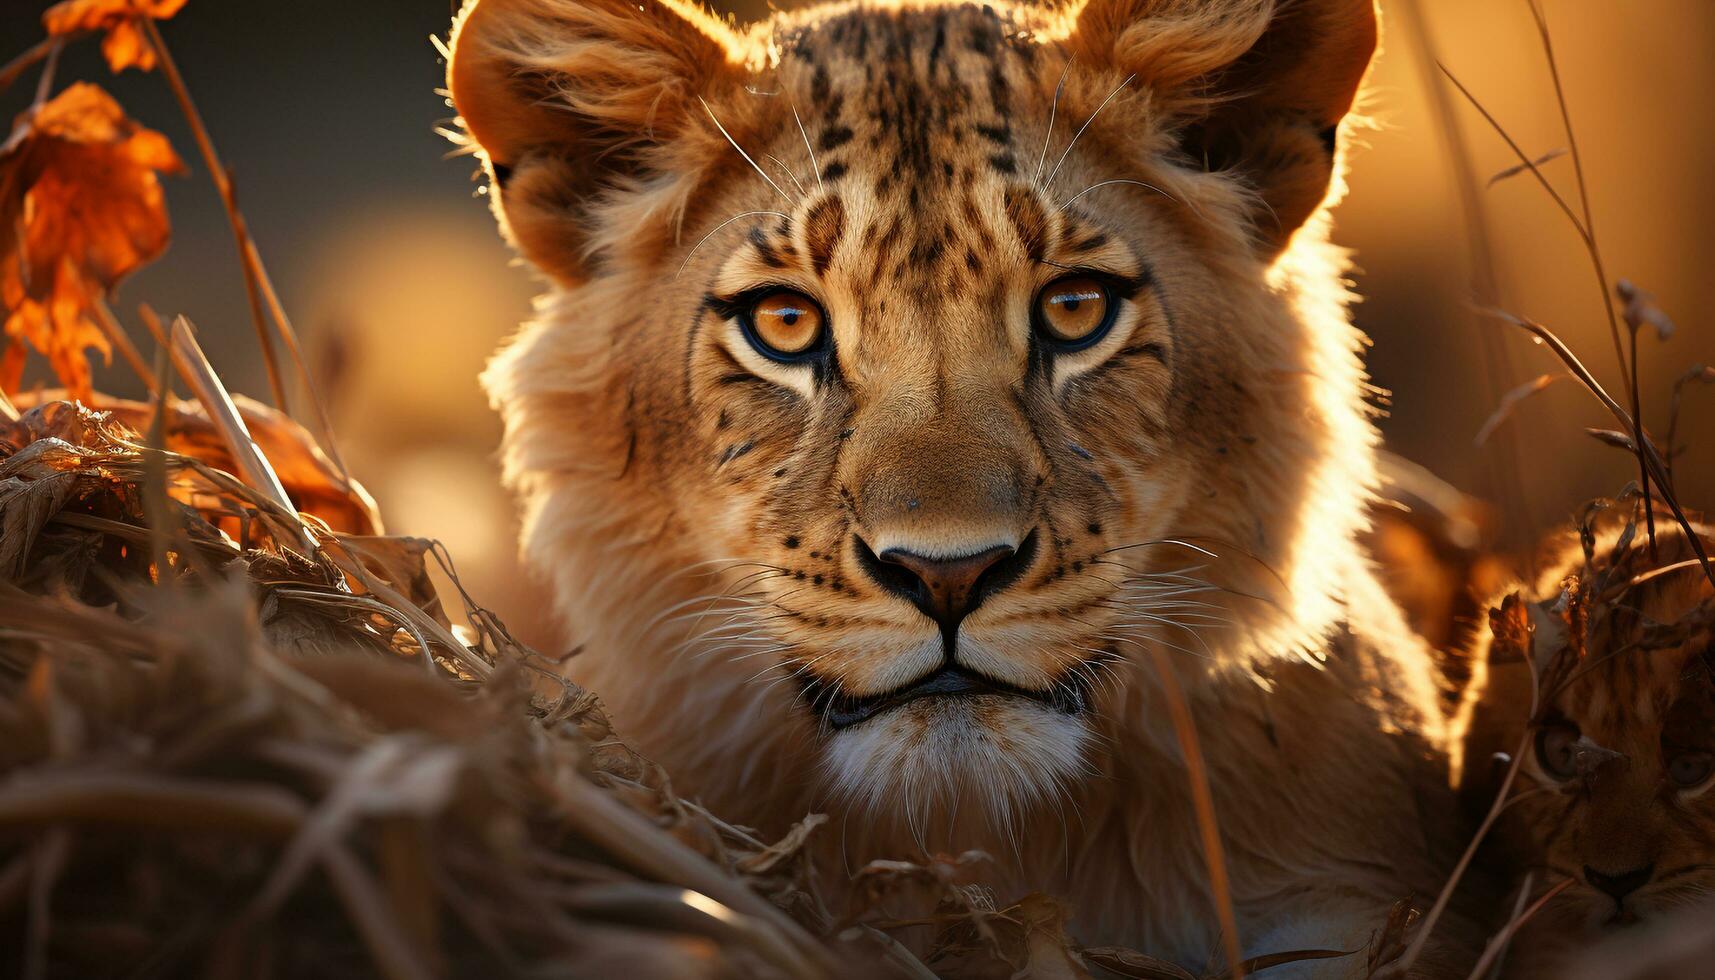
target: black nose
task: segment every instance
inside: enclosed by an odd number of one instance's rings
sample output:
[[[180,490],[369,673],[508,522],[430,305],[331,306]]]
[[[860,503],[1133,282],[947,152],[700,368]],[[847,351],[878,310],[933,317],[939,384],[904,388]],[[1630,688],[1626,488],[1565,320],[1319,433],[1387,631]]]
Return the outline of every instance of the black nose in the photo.
[[[1003,589],[1018,579],[1028,567],[1034,554],[1036,536],[1032,531],[1017,548],[1001,545],[970,554],[948,558],[930,557],[902,548],[891,548],[876,555],[861,538],[854,539],[859,561],[871,578],[888,591],[907,599],[949,633],[988,596]]]
[[[1613,875],[1601,873],[1588,866],[1584,867],[1584,875],[1590,885],[1608,894],[1618,902],[1647,883],[1653,875],[1653,863],[1643,867]]]

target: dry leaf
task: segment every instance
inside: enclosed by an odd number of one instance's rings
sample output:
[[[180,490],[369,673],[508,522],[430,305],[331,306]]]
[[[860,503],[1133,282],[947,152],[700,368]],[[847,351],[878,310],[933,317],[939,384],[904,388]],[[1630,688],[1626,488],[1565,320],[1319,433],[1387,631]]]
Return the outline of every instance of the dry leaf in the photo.
[[[64,37],[86,32],[105,31],[102,49],[112,71],[119,72],[131,66],[146,71],[154,69],[158,55],[137,23],[143,17],[159,20],[171,18],[185,5],[186,0],[65,0],[43,12],[43,25],[51,36]]]
[[[1631,452],[1635,451],[1635,445],[1632,438],[1629,434],[1615,430],[1591,427],[1585,430],[1587,434],[1604,444]]]
[[[1543,374],[1510,390],[1503,395],[1498,406],[1480,428],[1472,443],[1476,446],[1482,446],[1494,432],[1511,414],[1518,404],[1540,392],[1559,380],[1569,379],[1574,376],[1566,372],[1552,372]]]
[[[1515,592],[1508,595],[1500,606],[1490,609],[1489,618],[1492,640],[1489,650],[1489,661],[1493,664],[1530,662],[1534,660],[1534,629],[1525,604],[1519,593]]]
[[[1564,155],[1568,152],[1565,148],[1556,148],[1545,153],[1526,164],[1522,163],[1507,167],[1490,177],[1486,186],[1491,187],[1502,181],[1547,163]]]
[[[76,83],[45,104],[25,114],[0,157],[0,281],[0,306],[7,312],[4,329],[8,342],[0,382],[15,391],[25,344],[43,354],[74,397],[86,397],[92,392],[86,351],[92,348],[108,355],[108,342],[91,311],[95,299],[115,287],[126,275],[160,255],[169,242],[170,229],[157,172],[181,172],[184,166],[163,135],[134,123],[105,91],[88,83]]]
[[[1048,896],[1038,893],[1026,896],[1019,904],[1008,910],[1008,919],[1018,922],[1022,934],[1023,962],[1015,963],[1022,975],[1047,980],[1090,980],[1090,972],[1084,967],[1066,930],[1067,910],[1063,905]]]
[[[779,841],[763,850],[740,859],[735,865],[739,870],[752,874],[765,874],[773,872],[780,864],[798,859],[812,831],[828,821],[825,814],[811,814],[796,823],[790,831]]]
[[[86,465],[85,452],[58,439],[44,439],[29,444],[0,463],[0,581],[13,582],[22,574],[35,542],[42,530],[76,493],[80,484],[95,482],[79,468]]]

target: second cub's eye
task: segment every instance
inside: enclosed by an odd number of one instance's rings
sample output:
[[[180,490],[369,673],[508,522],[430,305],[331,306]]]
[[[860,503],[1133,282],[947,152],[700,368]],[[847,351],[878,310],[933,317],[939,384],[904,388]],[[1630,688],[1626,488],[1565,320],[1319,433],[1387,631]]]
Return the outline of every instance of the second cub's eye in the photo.
[[[1091,276],[1071,275],[1055,280],[1039,292],[1036,304],[1035,317],[1039,331],[1051,345],[1061,350],[1078,350],[1092,345],[1101,339],[1111,325],[1118,306],[1106,284]]]
[[[1549,775],[1562,780],[1569,780],[1577,775],[1578,744],[1581,734],[1577,726],[1567,722],[1546,724],[1537,734],[1535,746],[1539,764]]]
[[[799,360],[815,352],[823,345],[826,328],[825,317],[820,306],[806,295],[792,290],[778,290],[763,295],[752,303],[744,317],[744,326],[751,342],[763,354],[777,360]]]
[[[1673,782],[1682,787],[1693,787],[1707,780],[1715,766],[1715,761],[1709,753],[1701,752],[1687,752],[1676,755],[1669,760],[1668,773]]]

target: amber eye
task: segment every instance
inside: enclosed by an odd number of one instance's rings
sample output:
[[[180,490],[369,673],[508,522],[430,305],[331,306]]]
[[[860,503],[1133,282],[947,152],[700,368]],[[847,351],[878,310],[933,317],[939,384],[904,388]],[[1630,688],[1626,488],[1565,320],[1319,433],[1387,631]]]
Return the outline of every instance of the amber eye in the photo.
[[[777,290],[764,295],[751,304],[744,317],[744,326],[753,345],[763,354],[777,360],[799,360],[819,349],[824,341],[825,317],[819,305],[804,294],[790,290]]]
[[[1582,734],[1577,726],[1568,722],[1549,723],[1538,732],[1535,745],[1538,762],[1548,774],[1558,779],[1567,780],[1574,778],[1577,774],[1578,742]]]
[[[1039,293],[1036,305],[1036,318],[1039,329],[1047,341],[1061,350],[1077,350],[1093,345],[1104,335],[1110,326],[1117,306],[1108,287],[1092,276],[1072,275],[1055,280]]]
[[[1693,751],[1679,754],[1670,759],[1668,766],[1668,773],[1673,782],[1682,787],[1692,787],[1700,784],[1709,778],[1715,762],[1709,753]]]

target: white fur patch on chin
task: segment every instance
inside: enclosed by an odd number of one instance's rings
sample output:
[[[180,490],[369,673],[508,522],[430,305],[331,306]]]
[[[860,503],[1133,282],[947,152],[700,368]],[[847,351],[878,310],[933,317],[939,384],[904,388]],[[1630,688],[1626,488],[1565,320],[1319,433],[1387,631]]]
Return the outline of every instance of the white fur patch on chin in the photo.
[[[1067,782],[1090,771],[1083,755],[1092,733],[1083,719],[1019,697],[1000,695],[958,696],[917,699],[834,734],[825,748],[824,768],[835,790],[848,801],[876,817],[902,819],[915,831],[931,821],[984,816],[995,829],[1008,828],[1013,818],[1030,805],[1053,797]]]

